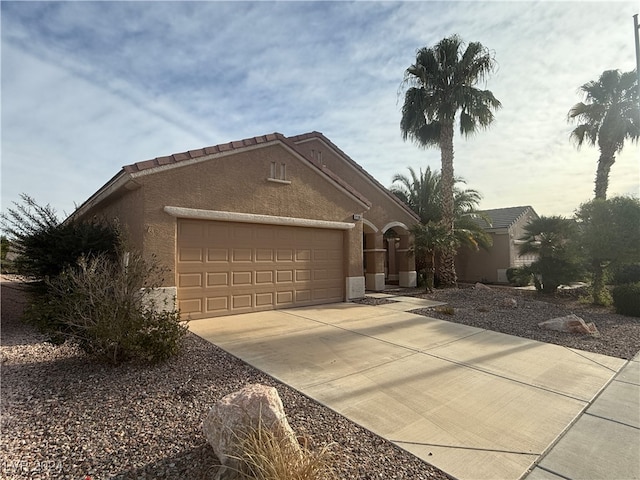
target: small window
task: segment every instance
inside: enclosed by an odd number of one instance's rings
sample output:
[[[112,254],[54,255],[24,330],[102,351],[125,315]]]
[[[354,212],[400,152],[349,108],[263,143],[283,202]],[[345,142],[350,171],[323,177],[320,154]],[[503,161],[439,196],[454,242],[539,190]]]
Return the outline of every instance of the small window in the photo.
[[[272,182],[290,184],[291,182],[287,178],[287,172],[286,163],[271,162],[269,176],[267,180]]]

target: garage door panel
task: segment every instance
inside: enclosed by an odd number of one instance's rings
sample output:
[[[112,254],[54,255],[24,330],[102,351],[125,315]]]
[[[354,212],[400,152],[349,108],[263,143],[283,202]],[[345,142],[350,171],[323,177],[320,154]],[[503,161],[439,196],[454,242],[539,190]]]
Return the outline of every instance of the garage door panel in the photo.
[[[232,309],[242,309],[249,308],[253,307],[253,294],[238,294],[236,295],[232,295]]]
[[[208,297],[206,300],[206,304],[207,308],[205,313],[212,313],[227,312],[229,308],[229,298],[226,296],[218,296],[216,297]]]
[[[286,228],[278,228],[274,228],[274,232],[276,232],[275,239],[277,244],[283,244],[294,245],[295,243],[294,230]]]
[[[277,303],[278,306],[291,305],[294,303],[294,292],[293,290],[289,290],[287,291],[279,291],[276,293]]]
[[[185,273],[178,275],[178,288],[190,288],[195,287],[199,288],[202,287],[202,273]]]
[[[276,279],[277,283],[281,284],[282,283],[289,283],[293,281],[293,270],[277,270]]]
[[[257,249],[256,250],[255,261],[258,262],[273,262],[274,258],[274,253],[273,249],[269,249],[259,248]]]
[[[229,274],[226,272],[212,272],[207,274],[207,282],[206,287],[220,287],[229,285]]]
[[[195,241],[204,240],[205,236],[205,224],[201,223],[190,222],[188,223],[183,223],[179,225],[179,235],[182,237],[191,239]]]
[[[232,227],[231,234],[231,238],[240,245],[250,245],[254,244],[255,229],[252,225],[236,224]]]
[[[296,290],[295,295],[296,293],[296,302],[299,303],[303,303],[310,302],[312,299],[312,294],[311,290]]]
[[[266,292],[268,293],[257,293],[255,296],[255,303],[256,307],[272,306],[274,303],[274,293],[270,292]]]
[[[276,261],[279,262],[293,261],[293,249],[277,249]]]
[[[183,314],[198,313],[202,311],[202,302],[200,298],[195,298],[197,299],[192,299],[178,300],[178,307],[182,315]]]
[[[201,263],[203,258],[202,253],[202,249],[200,248],[188,247],[184,247],[179,250],[178,260],[182,262],[196,262]]]
[[[207,262],[216,263],[222,262],[227,263],[229,259],[229,250],[226,248],[208,248],[207,251]]]
[[[312,276],[312,272],[311,270],[301,269],[296,269],[295,274],[296,282],[307,282],[311,280]]]
[[[249,271],[243,272],[232,272],[232,286],[245,286],[252,285],[253,272]]]
[[[344,283],[342,249],[343,235],[341,231],[282,226],[242,224],[199,220],[179,220],[178,233],[177,278],[179,306],[186,318],[203,318],[222,315],[343,300]]]
[[[248,248],[233,248],[232,261],[235,262],[251,262],[253,258],[253,253],[252,249]]]
[[[312,256],[311,250],[309,249],[299,249],[297,250],[296,251],[296,261],[299,262],[307,262],[311,260]]]
[[[269,270],[267,271],[256,271],[255,274],[256,281],[256,285],[273,284],[274,282],[274,278],[273,271]]]
[[[200,222],[206,225],[206,236],[205,241],[208,241],[213,238],[217,238],[224,244],[228,244],[232,239],[232,231],[231,224],[227,224],[219,222]],[[195,221],[192,223],[200,223]]]
[[[275,230],[269,226],[257,225],[255,229],[255,240],[259,242],[259,243],[263,242],[269,244],[273,244],[276,237],[276,230]]]

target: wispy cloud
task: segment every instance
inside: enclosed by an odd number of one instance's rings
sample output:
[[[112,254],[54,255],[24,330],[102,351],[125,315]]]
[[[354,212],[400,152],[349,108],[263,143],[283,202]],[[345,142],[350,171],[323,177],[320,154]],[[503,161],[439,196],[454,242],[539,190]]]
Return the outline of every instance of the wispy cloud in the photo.
[[[401,98],[397,95],[405,68],[415,60],[415,50],[456,32],[468,41],[480,41],[495,52],[500,68],[486,84],[504,104],[492,128],[470,139],[455,139],[456,173],[466,178],[469,186],[484,193],[484,208],[530,204],[540,213],[569,215],[579,203],[591,197],[598,150],[587,147],[578,152],[569,140],[568,109],[580,99],[576,88],[610,68],[634,69],[632,15],[638,11],[635,2],[150,2],[2,2],[2,208],[24,191],[67,212],[90,195],[125,164],[167,154],[276,131],[291,135],[319,129],[387,186],[395,172],[403,172],[407,166],[439,168],[439,151],[422,149],[402,141],[399,130]],[[628,145],[612,169],[610,193],[638,193],[638,146]]]

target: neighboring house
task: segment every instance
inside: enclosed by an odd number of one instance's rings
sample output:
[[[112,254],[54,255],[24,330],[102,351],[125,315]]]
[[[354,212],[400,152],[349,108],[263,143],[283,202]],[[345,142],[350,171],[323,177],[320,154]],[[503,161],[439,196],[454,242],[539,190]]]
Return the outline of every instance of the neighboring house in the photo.
[[[508,283],[506,272],[507,268],[518,267],[531,264],[535,259],[533,255],[519,256],[520,239],[524,234],[524,227],[533,219],[539,218],[531,206],[521,206],[481,211],[490,219],[490,225],[480,219],[487,232],[492,236],[493,244],[488,250],[473,251],[467,248],[459,249],[456,261],[456,269],[459,280],[464,282],[503,283]]]
[[[152,254],[170,270],[163,287],[167,296],[175,297],[184,318],[202,318],[255,311],[343,301],[364,296],[365,289],[382,291],[386,281],[395,279],[403,286],[416,286],[415,261],[409,253],[409,228],[419,220],[407,207],[321,133],[313,132],[292,138],[276,133],[153,159],[126,166],[75,211],[72,218],[92,218],[117,219],[126,229],[130,246],[147,256]]]

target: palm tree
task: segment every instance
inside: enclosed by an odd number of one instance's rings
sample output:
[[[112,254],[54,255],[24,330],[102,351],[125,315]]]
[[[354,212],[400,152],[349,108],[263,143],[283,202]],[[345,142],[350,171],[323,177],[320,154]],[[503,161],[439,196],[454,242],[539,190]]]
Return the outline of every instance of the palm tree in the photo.
[[[426,276],[426,288],[427,292],[432,293],[435,282],[434,279],[436,259],[436,253],[444,248],[450,243],[455,242],[455,238],[451,238],[450,232],[443,228],[443,223],[430,221],[426,223],[417,223],[410,228],[414,238],[414,243],[412,247],[413,254],[419,263],[418,267],[418,271],[424,271]]]
[[[393,176],[390,191],[400,199],[416,213],[420,217],[422,225],[434,220],[440,220],[441,216],[441,190],[440,186],[441,182],[441,177],[438,171],[432,172],[429,166],[424,172],[420,169],[418,175],[412,167],[408,167],[409,172],[409,176],[398,173]]]
[[[456,35],[442,39],[433,47],[425,47],[418,50],[415,63],[405,70],[404,85],[408,86],[405,95],[400,126],[403,138],[412,140],[422,147],[439,147],[441,151],[442,191],[442,221],[445,228],[452,233],[454,226],[454,204],[453,135],[457,112],[460,111],[459,128],[462,134],[468,136],[489,125],[494,119],[493,111],[502,105],[489,90],[479,90],[474,86],[494,70],[495,60],[491,52],[478,42],[469,43],[465,49],[462,40]],[[457,280],[454,266],[455,246],[450,246],[443,251],[441,278],[445,286],[455,286]]]
[[[449,248],[456,249],[462,245],[473,249],[488,248],[492,243],[491,237],[487,234],[478,220],[482,219],[487,224],[491,223],[482,213],[477,211],[477,207],[482,197],[480,193],[473,189],[463,189],[454,187],[454,231],[444,227],[442,220],[442,178],[439,171],[432,172],[429,166],[418,174],[409,166],[409,176],[395,173],[390,191],[407,204],[420,218],[420,222],[412,230],[414,237],[414,250],[419,270],[425,269],[427,273],[427,289],[432,288],[436,253],[440,254]],[[462,178],[456,177],[455,183],[466,183]]]
[[[534,254],[538,257],[528,268],[536,277],[536,287],[544,293],[554,293],[560,285],[569,283],[578,279],[580,275],[579,257],[575,240],[576,240],[577,229],[575,221],[559,216],[542,216],[531,221],[524,228],[524,235],[519,239],[522,243],[519,247],[519,255]]]
[[[585,101],[578,103],[572,107],[568,114],[568,120],[580,122],[578,126],[571,132],[571,137],[577,143],[578,149],[585,141],[593,146],[597,144],[600,151],[595,182],[595,199],[606,199],[610,170],[615,161],[615,155],[622,151],[626,139],[636,143],[640,135],[640,109],[638,101],[637,84],[637,77],[635,71],[621,73],[617,70],[606,70],[597,81],[591,81],[581,86],[580,91],[585,95]]]

